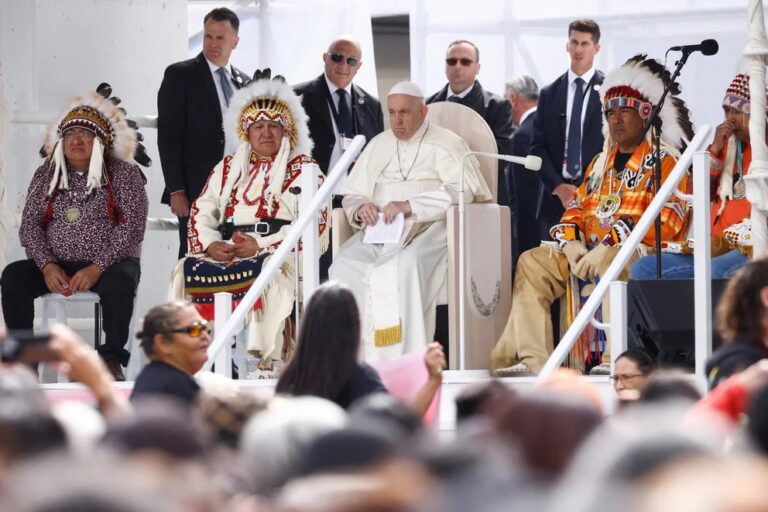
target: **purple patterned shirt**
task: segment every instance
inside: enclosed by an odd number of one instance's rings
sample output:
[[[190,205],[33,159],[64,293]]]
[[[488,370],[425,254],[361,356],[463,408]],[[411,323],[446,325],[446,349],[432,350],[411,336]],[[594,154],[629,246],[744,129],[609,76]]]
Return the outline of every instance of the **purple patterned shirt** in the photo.
[[[41,270],[48,262],[93,262],[103,271],[111,265],[127,257],[139,257],[145,230],[148,208],[148,202],[143,180],[137,165],[118,160],[106,159],[112,186],[114,201],[124,219],[122,223],[116,225],[108,215],[108,194],[106,184],[85,196],[87,173],[68,171],[69,189],[58,191],[52,205],[53,215],[46,227],[42,226],[49,200],[47,193],[52,176],[52,165],[43,165],[37,169],[28,190],[19,233],[21,242],[29,259],[33,260]]]

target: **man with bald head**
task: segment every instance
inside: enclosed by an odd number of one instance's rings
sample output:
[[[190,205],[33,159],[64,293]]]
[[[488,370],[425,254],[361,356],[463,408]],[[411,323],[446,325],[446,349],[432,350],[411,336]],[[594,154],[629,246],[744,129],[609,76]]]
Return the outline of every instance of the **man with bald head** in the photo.
[[[382,109],[379,100],[352,82],[363,63],[360,44],[351,37],[342,36],[331,43],[323,55],[324,73],[313,80],[295,86],[296,93],[301,96],[303,106],[309,118],[310,135],[314,142],[313,156],[324,173],[328,173],[346,148],[350,140],[357,134],[363,134],[368,141],[384,130]]]
[[[432,340],[435,328],[435,309],[447,276],[446,210],[451,204],[458,204],[462,158],[469,148],[465,141],[453,133],[426,120],[428,108],[420,87],[412,82],[400,82],[392,88],[387,98],[390,128],[374,138],[359,157],[343,189],[343,207],[350,224],[361,230],[342,247],[330,270],[330,278],[346,285],[354,292],[360,312],[365,361],[389,359],[426,347]],[[489,200],[491,194],[480,173],[475,158],[466,161],[465,178],[465,198],[467,202]],[[368,227],[397,225],[401,219],[405,223],[398,243],[366,243],[363,239]]]
[[[512,154],[511,138],[513,131],[511,107],[506,99],[483,88],[477,78],[481,68],[479,50],[475,44],[467,40],[457,40],[450,43],[446,51],[445,66],[445,73],[448,83],[440,90],[425,100],[427,104],[444,101],[456,102],[473,109],[487,122],[496,140],[498,154]],[[507,166],[507,162],[500,162],[497,193],[499,205],[511,205],[505,184],[504,170]]]
[[[295,86],[295,92],[301,96],[302,104],[309,118],[310,136],[315,144],[311,154],[324,174],[328,174],[355,136],[362,133],[368,142],[384,129],[382,108],[379,100],[352,82],[362,64],[362,54],[359,42],[348,36],[341,36],[332,42],[323,54],[324,73],[313,80]],[[326,281],[333,251],[329,250],[320,259],[320,279]],[[339,182],[336,192],[342,190],[344,179]],[[339,206],[340,198],[334,198],[334,206]]]

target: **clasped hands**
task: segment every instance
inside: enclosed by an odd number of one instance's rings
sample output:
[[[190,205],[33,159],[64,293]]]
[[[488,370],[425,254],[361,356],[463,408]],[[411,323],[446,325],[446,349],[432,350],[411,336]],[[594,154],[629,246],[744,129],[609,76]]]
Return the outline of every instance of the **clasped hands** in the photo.
[[[261,248],[255,238],[239,231],[233,233],[231,244],[223,241],[215,241],[211,243],[205,251],[210,257],[216,261],[231,261],[235,258],[247,258],[255,256]]]
[[[63,268],[54,262],[49,262],[43,267],[42,271],[45,283],[48,289],[54,293],[59,293],[68,296],[76,292],[82,292],[90,290],[100,278],[103,272],[97,265],[91,264],[78,271],[71,277],[67,275]]]
[[[568,260],[571,271],[577,277],[582,280],[591,280],[598,274],[598,270],[610,253],[610,247],[601,243],[596,246],[592,250],[588,250],[582,241],[570,241],[565,244],[562,251]]]
[[[393,222],[398,213],[403,213],[404,217],[408,217],[413,213],[409,201],[391,201],[385,205],[381,211],[384,215],[384,221],[386,225]],[[368,202],[359,207],[356,213],[357,218],[366,226],[372,226],[377,223],[379,210],[373,202]]]

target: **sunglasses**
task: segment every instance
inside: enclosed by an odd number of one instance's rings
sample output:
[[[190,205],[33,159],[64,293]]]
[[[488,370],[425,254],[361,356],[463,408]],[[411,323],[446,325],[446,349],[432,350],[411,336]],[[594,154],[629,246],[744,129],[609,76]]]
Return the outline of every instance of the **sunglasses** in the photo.
[[[448,66],[454,66],[458,64],[456,63],[459,63],[463,66],[467,67],[474,63],[475,61],[469,58],[446,58],[445,61]]]
[[[333,62],[340,63],[345,59],[344,55],[337,53],[330,53],[330,57]],[[346,57],[346,63],[351,67],[355,67],[359,64],[359,60],[353,57]]]
[[[210,334],[211,329],[206,319],[201,321],[196,321],[186,327],[182,327],[167,331],[167,333],[184,333],[192,337],[196,338],[202,336],[203,332]]]

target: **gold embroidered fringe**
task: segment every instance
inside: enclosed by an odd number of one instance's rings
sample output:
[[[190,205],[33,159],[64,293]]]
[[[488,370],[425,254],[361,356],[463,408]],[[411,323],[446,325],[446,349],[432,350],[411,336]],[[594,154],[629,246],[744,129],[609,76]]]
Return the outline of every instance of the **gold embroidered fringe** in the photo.
[[[402,342],[402,320],[397,325],[382,329],[374,330],[374,345],[377,347],[389,346]]]

